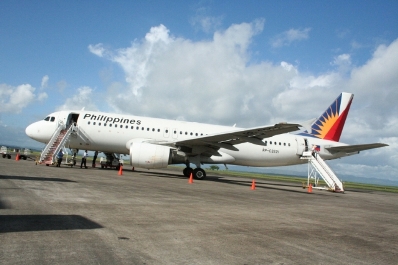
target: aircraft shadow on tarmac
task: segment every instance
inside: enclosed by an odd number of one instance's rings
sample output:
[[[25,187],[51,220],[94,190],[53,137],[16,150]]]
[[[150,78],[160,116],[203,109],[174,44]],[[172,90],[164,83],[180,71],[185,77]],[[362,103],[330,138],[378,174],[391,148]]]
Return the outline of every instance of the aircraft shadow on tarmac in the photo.
[[[277,190],[295,193],[305,193],[300,185],[288,184],[280,183],[276,183],[261,181],[256,180],[256,189],[268,189]],[[251,187],[252,183],[252,179],[244,180],[239,180],[227,179],[223,177],[219,176],[207,176],[205,180],[197,180],[200,181],[209,181],[234,185],[244,186]],[[144,175],[151,176],[167,178],[176,178],[189,179],[179,174],[163,173],[153,172],[149,173],[146,171],[137,171]],[[287,189],[282,187],[291,187],[299,189],[297,190]],[[314,195],[322,196],[325,195],[320,193],[314,194],[316,193],[310,193]],[[268,185],[266,186],[258,186],[260,185]]]
[[[78,215],[0,215],[0,233],[19,232],[44,231],[62,230],[91,229],[95,229],[104,228],[101,225],[82,216]]]
[[[76,183],[76,181],[66,179],[49,177],[48,178],[42,177],[36,177],[18,176],[10,176],[0,175],[0,180],[4,179],[11,180],[21,180],[38,181],[45,181],[62,182],[72,182]]]

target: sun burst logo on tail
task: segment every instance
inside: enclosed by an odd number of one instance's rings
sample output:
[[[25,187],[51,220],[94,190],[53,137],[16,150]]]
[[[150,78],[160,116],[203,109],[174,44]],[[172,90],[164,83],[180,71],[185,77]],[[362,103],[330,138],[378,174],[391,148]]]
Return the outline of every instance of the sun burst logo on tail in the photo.
[[[312,127],[314,136],[315,136],[322,139],[326,138],[329,132],[333,129],[333,125],[337,122],[339,118],[339,114],[337,113],[336,108],[334,111],[331,107],[329,110],[324,113]]]
[[[326,110],[312,125],[310,133],[306,131],[298,134],[305,136],[314,137],[322,139],[335,141],[339,141],[350,107],[353,98],[353,94],[342,92],[339,96]]]

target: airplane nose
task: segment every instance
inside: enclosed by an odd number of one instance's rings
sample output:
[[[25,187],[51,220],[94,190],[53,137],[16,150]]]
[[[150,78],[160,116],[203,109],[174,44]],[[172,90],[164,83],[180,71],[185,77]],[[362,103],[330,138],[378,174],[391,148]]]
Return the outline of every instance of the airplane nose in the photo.
[[[26,135],[33,139],[35,139],[36,134],[37,136],[38,130],[38,129],[35,123],[31,124],[25,129],[25,131]]]

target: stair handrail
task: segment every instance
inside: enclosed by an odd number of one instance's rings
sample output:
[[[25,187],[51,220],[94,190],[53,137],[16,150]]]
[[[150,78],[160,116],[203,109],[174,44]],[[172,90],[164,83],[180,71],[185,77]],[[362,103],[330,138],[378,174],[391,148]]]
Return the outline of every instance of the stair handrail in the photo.
[[[327,177],[334,183],[329,183],[319,170],[318,167],[314,164],[313,164],[322,177],[331,189],[335,190],[336,189],[336,185],[340,190],[344,191],[343,185],[334,172],[326,163],[321,157],[319,154],[316,154],[316,157],[312,156],[314,157],[313,159],[317,161],[322,170],[326,173]]]
[[[77,130],[76,131],[78,136],[86,143],[88,143],[93,142],[89,135],[85,132],[81,126],[76,126]]]
[[[320,175],[329,187],[333,187],[332,186],[334,183],[333,179],[331,179],[329,175],[322,166],[319,162],[315,157],[311,157],[313,158],[308,161],[313,165],[313,166],[315,169]]]
[[[76,125],[72,124],[68,127],[68,129],[62,139],[59,144],[54,151],[52,159],[55,160],[55,158],[60,150],[63,148],[64,148],[65,143],[68,139],[73,130],[74,130],[75,126]]]
[[[329,176],[330,176],[334,183],[336,185],[341,189],[343,189],[343,185],[334,172],[326,163],[320,156],[320,160],[318,160],[318,161],[327,172]]]
[[[58,126],[51,137],[50,140],[45,147],[42,152],[40,158],[40,162],[44,160],[45,156],[49,153],[48,152],[52,145],[54,143],[58,136],[61,131],[66,128],[66,125],[62,122],[64,121],[59,121],[58,124]]]

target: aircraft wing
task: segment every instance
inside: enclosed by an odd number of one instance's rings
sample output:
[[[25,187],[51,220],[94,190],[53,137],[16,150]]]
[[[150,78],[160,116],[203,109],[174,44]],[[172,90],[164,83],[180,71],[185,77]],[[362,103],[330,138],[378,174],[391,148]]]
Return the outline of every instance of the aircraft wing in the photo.
[[[346,153],[352,153],[366,150],[383,147],[389,145],[382,143],[371,143],[373,144],[369,144],[349,145],[345,146],[329,147],[325,148],[332,154],[341,152]]]
[[[174,143],[177,146],[186,146],[190,147],[195,146],[205,146],[210,147],[217,150],[221,148],[238,151],[238,149],[233,145],[246,142],[259,145],[264,145],[262,139],[274,136],[275,135],[282,134],[294,131],[299,130],[300,124],[280,123],[270,126],[263,126],[246,129],[235,130],[233,131],[214,134],[181,141],[178,141]]]

